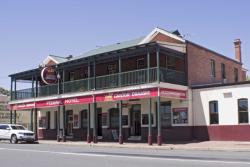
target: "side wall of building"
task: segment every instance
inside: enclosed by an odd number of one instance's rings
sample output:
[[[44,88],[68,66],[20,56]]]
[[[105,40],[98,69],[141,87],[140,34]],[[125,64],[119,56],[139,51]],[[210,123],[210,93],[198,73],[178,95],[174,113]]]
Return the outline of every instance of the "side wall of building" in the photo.
[[[218,87],[199,89],[193,89],[193,99],[194,133],[194,137],[198,139],[207,140],[243,140],[249,141],[250,139],[250,125],[249,123],[239,124],[238,107],[238,99],[244,98],[248,98],[248,106],[250,106],[250,84],[245,84],[243,85],[239,85]],[[218,108],[219,124],[210,124],[209,101],[218,101]],[[248,120],[250,120],[250,114],[248,114]]]
[[[225,64],[225,71],[226,79],[228,83],[233,83],[235,82],[234,77],[234,68],[238,69],[238,80],[239,82],[244,80],[243,76],[242,65],[232,60],[223,57],[215,53],[192,43],[187,42],[187,48],[188,70],[188,81],[189,85],[196,85],[214,83],[222,83],[223,80],[221,72],[221,63]],[[215,77],[212,76],[211,71],[211,60],[212,58],[215,62]]]

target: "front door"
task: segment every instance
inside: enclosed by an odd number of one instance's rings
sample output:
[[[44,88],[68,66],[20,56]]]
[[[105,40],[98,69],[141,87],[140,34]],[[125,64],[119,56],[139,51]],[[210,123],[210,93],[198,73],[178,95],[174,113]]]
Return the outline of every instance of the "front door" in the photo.
[[[67,112],[66,110],[66,135],[69,136],[73,136],[73,111],[72,110],[68,110]]]
[[[135,104],[137,105],[132,105],[131,109],[130,110],[130,121],[131,119],[130,123],[131,127],[130,125],[130,132],[131,136],[141,136],[141,105],[139,104]]]
[[[97,108],[97,136],[102,136],[102,108]]]

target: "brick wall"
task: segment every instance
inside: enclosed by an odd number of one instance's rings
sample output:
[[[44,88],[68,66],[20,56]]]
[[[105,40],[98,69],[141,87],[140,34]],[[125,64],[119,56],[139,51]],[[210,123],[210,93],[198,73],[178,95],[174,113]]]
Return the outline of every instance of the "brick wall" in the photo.
[[[205,84],[222,82],[221,67],[221,63],[225,63],[226,78],[228,83],[233,83],[234,81],[234,68],[238,68],[238,81],[243,81],[242,66],[238,63],[234,61],[223,57],[209,50],[196,45],[188,42],[187,44],[187,48],[188,70],[188,81],[189,85],[201,84]],[[210,61],[211,59],[215,60],[215,68],[216,76],[214,77],[211,76],[211,68]]]

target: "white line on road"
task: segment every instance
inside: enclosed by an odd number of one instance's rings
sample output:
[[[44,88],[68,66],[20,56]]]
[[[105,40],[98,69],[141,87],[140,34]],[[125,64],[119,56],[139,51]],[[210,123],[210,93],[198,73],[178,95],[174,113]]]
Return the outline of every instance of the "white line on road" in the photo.
[[[237,161],[233,161],[215,160],[195,159],[181,158],[177,158],[159,157],[145,157],[138,155],[138,156],[120,155],[113,155],[101,153],[93,154],[95,153],[81,153],[63,152],[49,151],[39,150],[21,149],[4,148],[0,148],[0,150],[15,151],[25,152],[44,153],[54,154],[65,155],[85,156],[96,157],[117,157],[126,158],[137,159],[152,160],[156,160],[175,161],[180,161],[188,162],[186,161],[193,162],[202,162],[213,163],[232,164],[243,164],[250,165],[250,162]]]

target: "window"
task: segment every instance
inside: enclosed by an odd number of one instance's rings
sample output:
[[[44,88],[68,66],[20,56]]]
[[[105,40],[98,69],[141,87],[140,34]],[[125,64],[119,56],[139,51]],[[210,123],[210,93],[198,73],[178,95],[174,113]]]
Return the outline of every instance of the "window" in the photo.
[[[219,123],[218,108],[218,101],[211,101],[209,102],[209,106],[210,120],[210,124],[217,124]]]
[[[87,111],[89,110],[84,109],[86,110],[83,110],[79,113],[81,113],[81,126],[82,128],[86,128],[88,124],[88,115]]]
[[[234,68],[234,81],[237,82],[238,82],[238,69],[236,68]]]
[[[173,108],[173,123],[176,124],[187,124],[188,122],[188,108]]]
[[[160,106],[161,116],[161,123],[162,127],[170,127],[171,125],[171,102],[162,102]],[[157,103],[155,103],[156,105],[156,113],[157,111]]]
[[[238,109],[239,123],[247,123],[249,122],[248,117],[248,99],[244,98],[245,99],[238,99]]]
[[[148,114],[142,114],[142,124],[144,125],[148,125],[149,123],[149,119]],[[153,119],[154,121],[153,116],[153,115],[151,112],[151,124],[154,124]]]
[[[117,72],[117,65],[115,64],[110,64],[107,66],[108,74],[113,74]]]
[[[139,58],[141,59],[137,59],[137,69],[142,69],[146,67],[145,59],[143,58]]]
[[[184,59],[172,56],[167,56],[166,60],[167,62],[166,61],[167,67],[167,69],[179,71],[184,71],[184,67],[185,67],[184,63]]]
[[[110,128],[115,128],[119,127],[119,109],[117,108],[112,108],[109,110],[110,124]]]
[[[124,126],[128,126],[128,115],[122,115],[122,125]]]
[[[54,129],[57,129],[57,125],[58,127],[57,123],[58,117],[57,119],[58,114],[57,116],[57,111],[54,111]]]
[[[46,113],[46,129],[50,129],[50,111],[49,111],[47,112]]]
[[[223,63],[221,63],[221,75],[222,79],[225,79],[226,77],[225,68],[225,64]]]
[[[211,59],[210,61],[211,69],[211,75],[212,77],[216,77],[215,64],[215,60]]]

